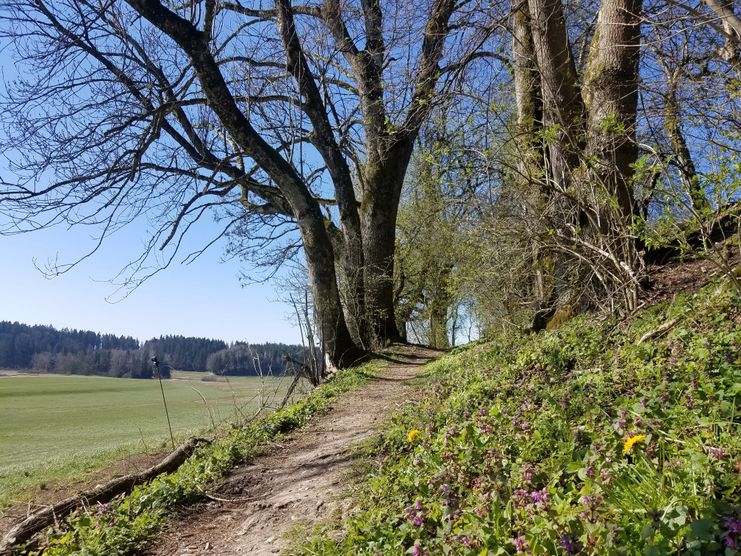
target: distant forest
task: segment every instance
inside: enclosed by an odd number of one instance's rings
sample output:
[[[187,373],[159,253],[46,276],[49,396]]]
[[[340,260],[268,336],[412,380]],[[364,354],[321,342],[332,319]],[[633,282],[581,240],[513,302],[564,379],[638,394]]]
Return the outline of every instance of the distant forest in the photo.
[[[37,325],[31,326],[16,322],[0,321],[0,368],[23,369],[62,374],[95,375],[132,378],[150,378],[154,375],[150,357],[155,354],[160,362],[160,369],[164,377],[169,377],[170,369],[197,371],[209,371],[219,374],[237,375],[280,374],[292,372],[293,364],[286,361],[285,354],[292,360],[303,362],[306,357],[306,349],[300,346],[275,343],[259,344],[236,343],[230,346],[226,342],[219,340],[171,335],[149,340],[142,344],[135,338],[80,330],[56,329],[50,326]]]

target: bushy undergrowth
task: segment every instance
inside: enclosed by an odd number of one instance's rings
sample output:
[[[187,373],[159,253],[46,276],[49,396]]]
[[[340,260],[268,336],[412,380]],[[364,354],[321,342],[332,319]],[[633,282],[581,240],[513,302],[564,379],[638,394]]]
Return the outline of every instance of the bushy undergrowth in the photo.
[[[295,548],[295,553],[320,555],[339,554],[733,554],[741,542],[741,441],[737,406],[741,380],[741,299],[728,289],[711,287],[698,294],[647,310],[628,324],[590,321],[588,316],[579,317],[556,330],[529,337],[503,336],[448,356],[433,364],[435,382],[425,400],[401,413],[369,448],[366,479],[356,494],[357,508],[344,522],[327,524],[308,542]],[[657,333],[639,342],[651,330]]]
[[[266,442],[301,426],[313,415],[323,410],[340,394],[364,383],[371,375],[377,363],[372,362],[358,368],[339,372],[332,382],[319,387],[303,400],[245,427],[236,427],[227,435],[200,449],[175,472],[161,476],[146,484],[135,488],[131,494],[113,504],[98,505],[72,515],[61,527],[50,532],[43,554],[51,556],[74,554],[109,556],[135,553],[137,548],[157,532],[177,505],[194,501],[201,497],[210,484],[223,476],[237,464],[255,455]]]

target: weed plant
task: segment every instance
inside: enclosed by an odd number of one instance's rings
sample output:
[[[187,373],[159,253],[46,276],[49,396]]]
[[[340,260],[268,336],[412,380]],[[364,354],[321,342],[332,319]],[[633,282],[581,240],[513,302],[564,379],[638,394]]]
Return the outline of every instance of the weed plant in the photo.
[[[558,329],[531,336],[503,335],[447,356],[433,364],[434,380],[425,399],[394,417],[382,435],[366,447],[366,478],[354,497],[356,507],[350,518],[324,524],[309,541],[295,547],[292,553],[324,556],[334,554],[490,554],[735,554],[741,543],[741,437],[739,433],[738,399],[741,388],[741,301],[737,292],[715,286],[691,296],[644,311],[629,323],[596,322],[589,316],[577,317]],[[676,322],[667,332],[659,327],[670,320]]]

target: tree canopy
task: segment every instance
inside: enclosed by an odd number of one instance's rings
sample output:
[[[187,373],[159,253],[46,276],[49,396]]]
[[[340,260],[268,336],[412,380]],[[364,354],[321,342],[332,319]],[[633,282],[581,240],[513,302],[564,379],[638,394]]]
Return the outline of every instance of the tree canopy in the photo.
[[[738,81],[741,21],[730,4],[709,0],[695,7],[676,0],[529,1],[517,4],[443,0],[397,2],[338,0],[256,3],[194,0],[174,4],[157,0],[15,0],[4,3],[0,32],[17,62],[18,74],[7,83],[1,101],[5,138],[2,143],[15,175],[0,190],[0,210],[6,219],[5,234],[62,224],[94,226],[99,232],[93,251],[121,226],[149,220],[151,236],[141,255],[123,271],[132,286],[168,265],[203,216],[215,217],[221,229],[185,258],[189,260],[224,235],[230,238],[229,253],[262,264],[305,263],[323,349],[331,365],[348,365],[387,341],[405,339],[410,317],[425,315],[433,344],[447,345],[460,309],[482,324],[505,319],[538,330],[563,306],[576,311],[595,304],[613,311],[633,311],[644,283],[648,249],[667,239],[667,217],[691,218],[708,232],[719,211],[738,197],[739,110]],[[151,264],[156,252],[164,252],[163,265]]]

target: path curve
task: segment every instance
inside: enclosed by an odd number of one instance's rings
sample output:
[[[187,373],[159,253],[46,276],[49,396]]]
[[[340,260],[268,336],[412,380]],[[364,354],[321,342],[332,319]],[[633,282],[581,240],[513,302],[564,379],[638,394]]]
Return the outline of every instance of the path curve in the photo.
[[[329,411],[311,420],[309,424],[287,436],[271,451],[236,469],[210,493],[226,501],[210,500],[190,507],[160,536],[145,549],[144,554],[151,556],[240,555],[262,555],[279,553],[287,547],[286,533],[298,525],[312,526],[325,517],[342,508],[339,496],[352,463],[352,447],[372,435],[384,416],[414,396],[414,389],[405,381],[420,374],[423,365],[441,354],[437,351],[413,346],[394,346],[387,365],[377,376],[361,387],[340,396]]]

